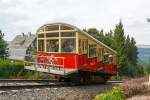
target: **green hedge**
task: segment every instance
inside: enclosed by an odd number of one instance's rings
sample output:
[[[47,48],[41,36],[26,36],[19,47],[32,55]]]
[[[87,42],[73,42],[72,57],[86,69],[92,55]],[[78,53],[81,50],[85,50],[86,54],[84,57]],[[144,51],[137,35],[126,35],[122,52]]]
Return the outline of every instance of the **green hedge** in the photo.
[[[23,68],[23,63],[21,62],[11,62],[10,60],[4,59],[0,59],[0,78],[9,78],[17,75]]]
[[[48,74],[43,74],[45,73],[35,71],[27,70],[24,69],[24,62],[22,61],[14,61],[7,59],[0,59],[0,79],[51,79],[52,77]]]
[[[97,96],[93,99],[96,100],[125,100],[125,97],[123,89],[119,87],[113,87],[112,90],[105,93],[100,94],[96,95]]]

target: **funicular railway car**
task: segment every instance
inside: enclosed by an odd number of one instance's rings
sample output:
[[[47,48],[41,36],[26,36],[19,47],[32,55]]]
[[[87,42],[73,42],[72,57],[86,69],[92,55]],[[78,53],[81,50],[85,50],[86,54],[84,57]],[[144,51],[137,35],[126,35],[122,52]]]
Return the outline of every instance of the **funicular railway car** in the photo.
[[[38,29],[36,34],[37,36],[37,53],[34,59],[34,61],[26,61],[24,68],[26,69],[44,72],[52,74],[59,76],[60,81],[65,79],[74,82],[78,82],[83,83],[90,82],[96,79],[102,79],[105,81],[111,76],[115,74],[117,69],[116,66],[117,52],[112,49],[96,39],[87,33],[72,25],[64,23],[50,23],[52,24],[47,24],[42,26]]]

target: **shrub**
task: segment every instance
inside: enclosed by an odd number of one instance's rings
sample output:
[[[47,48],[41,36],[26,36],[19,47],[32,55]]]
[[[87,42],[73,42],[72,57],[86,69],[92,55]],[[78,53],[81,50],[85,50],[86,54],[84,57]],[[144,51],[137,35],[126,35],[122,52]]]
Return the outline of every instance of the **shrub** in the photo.
[[[144,77],[142,78],[138,78],[130,79],[122,80],[125,82],[122,84],[123,90],[124,88],[126,98],[133,96],[133,95],[142,94],[148,91],[148,86],[145,85],[144,82],[148,81],[148,77]]]
[[[111,80],[120,80],[121,78],[118,72],[117,73],[117,74],[111,77]]]
[[[97,95],[96,96],[94,100],[124,100],[125,98],[123,89],[120,87],[113,87],[112,90],[105,93],[104,93]]]
[[[11,62],[10,60],[4,59],[0,59],[0,78],[9,78],[15,76],[17,76],[17,72],[18,74],[23,68],[23,62]]]
[[[29,70],[25,70],[24,67],[24,62],[20,61],[13,61],[6,59],[0,59],[0,79],[49,79],[53,78],[48,74],[45,74],[41,72],[42,73],[38,72]]]

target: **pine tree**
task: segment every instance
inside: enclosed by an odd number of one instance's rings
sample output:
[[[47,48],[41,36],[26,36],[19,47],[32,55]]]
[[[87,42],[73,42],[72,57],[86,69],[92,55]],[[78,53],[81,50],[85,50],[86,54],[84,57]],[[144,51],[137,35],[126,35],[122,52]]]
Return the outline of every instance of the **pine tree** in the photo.
[[[136,42],[134,38],[132,36],[131,40],[131,44],[130,57],[129,57],[132,62],[132,65],[136,66],[138,61],[137,62],[138,56],[138,50],[136,46]]]
[[[120,20],[119,24],[117,24],[115,29],[114,32],[114,36],[112,46],[112,48],[116,50],[118,54],[118,63],[117,61],[118,67],[123,67],[127,66],[127,61],[128,63],[127,58],[127,56],[125,52],[125,38],[123,26],[122,22]]]
[[[6,50],[7,44],[5,40],[4,39],[4,33],[2,33],[1,29],[0,31],[0,57],[5,57],[7,55],[7,51]]]
[[[98,34],[99,36],[99,31],[95,28],[90,28],[90,30],[89,28],[87,32],[94,37],[97,38]]]
[[[110,32],[106,33],[104,37],[103,36],[104,41],[104,45],[105,44],[108,46],[112,47],[113,39],[113,33],[111,29]]]

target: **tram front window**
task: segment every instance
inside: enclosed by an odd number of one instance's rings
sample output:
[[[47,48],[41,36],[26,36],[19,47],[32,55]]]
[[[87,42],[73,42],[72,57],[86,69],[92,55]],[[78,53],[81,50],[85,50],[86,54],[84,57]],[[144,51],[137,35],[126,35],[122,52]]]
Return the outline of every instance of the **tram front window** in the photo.
[[[74,53],[76,52],[76,43],[75,39],[61,39],[61,52],[65,52]]]
[[[58,52],[59,48],[59,40],[57,39],[53,39],[55,40],[47,40],[47,52]]]

